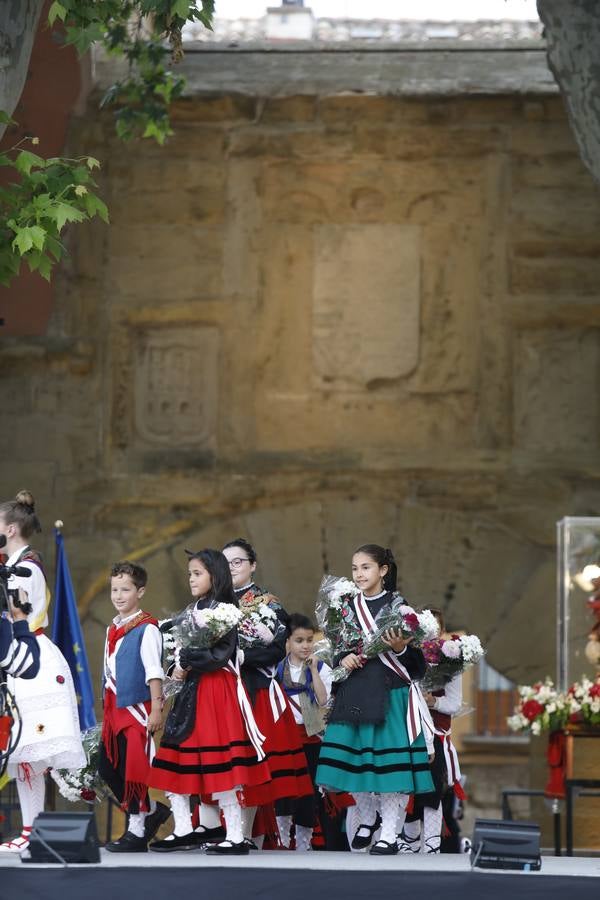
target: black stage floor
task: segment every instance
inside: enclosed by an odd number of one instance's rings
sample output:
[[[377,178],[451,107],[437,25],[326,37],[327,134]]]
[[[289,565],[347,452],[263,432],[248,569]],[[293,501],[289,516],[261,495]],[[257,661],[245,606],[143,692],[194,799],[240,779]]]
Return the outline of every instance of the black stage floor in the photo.
[[[376,858],[361,854],[267,852],[219,861],[200,852],[167,854],[117,855],[103,852],[100,865],[69,866],[24,864],[14,857],[0,859],[0,900],[171,900],[313,900],[373,900],[384,895],[421,900],[541,900],[566,897],[570,900],[596,900],[600,897],[600,858],[544,858],[541,873],[523,873],[470,870],[468,857],[456,856]]]

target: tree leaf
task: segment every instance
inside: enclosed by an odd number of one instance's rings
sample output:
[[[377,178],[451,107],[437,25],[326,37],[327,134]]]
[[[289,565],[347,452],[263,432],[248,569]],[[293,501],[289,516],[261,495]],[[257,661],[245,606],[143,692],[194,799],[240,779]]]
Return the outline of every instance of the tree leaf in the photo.
[[[26,254],[33,246],[33,240],[30,233],[31,229],[29,228],[24,228],[19,230],[11,246],[22,255]]]
[[[49,282],[52,271],[53,265],[52,260],[45,254],[39,251],[35,251],[27,256],[26,260],[29,267],[30,271],[37,271]]]
[[[64,22],[67,14],[67,9],[57,0],[55,0],[52,4],[48,13],[48,23],[52,26],[57,18]]]
[[[171,7],[171,13],[173,16],[177,16],[185,20],[187,20],[189,13],[190,8],[190,4],[189,0],[175,0]]]
[[[92,170],[95,168],[100,168],[100,164],[98,160],[96,158],[92,157],[87,157],[86,160],[86,164],[89,169]]]
[[[16,157],[14,164],[18,171],[25,175],[29,175],[32,167],[36,166],[41,168],[45,168],[46,162],[43,158],[26,150],[21,150]]]
[[[88,192],[84,199],[86,210],[90,218],[97,214],[105,223],[109,224],[109,216],[106,204],[95,195]]]
[[[4,111],[0,109],[0,124],[4,125],[8,125],[15,124],[14,120]]]
[[[52,216],[56,223],[57,228],[59,232],[61,231],[67,221],[82,222],[85,218],[84,213],[69,204],[63,202],[59,202],[54,207],[52,211]]]
[[[43,250],[46,237],[46,231],[41,227],[36,225],[29,228],[29,232],[31,236],[33,243],[34,247],[41,251]]]

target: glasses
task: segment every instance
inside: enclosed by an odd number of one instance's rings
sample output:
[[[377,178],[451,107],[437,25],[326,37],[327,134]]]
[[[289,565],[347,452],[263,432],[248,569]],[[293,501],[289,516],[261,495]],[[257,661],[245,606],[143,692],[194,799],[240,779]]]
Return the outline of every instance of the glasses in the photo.
[[[250,562],[249,558],[234,558],[229,561],[229,567],[232,568],[239,568],[245,560],[246,561]]]

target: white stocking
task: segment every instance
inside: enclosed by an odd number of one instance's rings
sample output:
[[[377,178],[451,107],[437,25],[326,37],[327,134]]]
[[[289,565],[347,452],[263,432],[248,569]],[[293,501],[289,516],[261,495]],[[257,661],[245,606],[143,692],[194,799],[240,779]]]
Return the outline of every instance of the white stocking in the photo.
[[[184,795],[172,793],[166,793],[170,803],[174,820],[174,834],[179,837],[184,836],[192,832],[191,816],[190,809],[190,795]]]
[[[405,794],[399,794],[399,803],[397,817],[396,830],[396,834],[401,833],[404,827],[407,811],[406,813],[407,806],[409,799],[409,795]]]
[[[374,824],[376,816],[376,803],[373,793],[357,792],[352,795],[358,808],[360,824],[370,826]]]
[[[404,842],[414,853],[418,853],[421,846],[421,819],[415,819],[414,822],[404,822],[404,829],[400,828],[398,830],[398,834],[401,835]]]
[[[139,813],[137,814],[130,814],[129,817],[127,830],[136,836],[140,838],[144,837],[144,824],[147,813]]]
[[[242,808],[242,829],[244,838],[248,839],[252,839],[252,834],[254,821],[258,807],[252,806],[254,807],[248,807]]]
[[[202,802],[200,805],[200,811],[199,822],[202,827],[208,829],[213,829],[221,826],[221,822],[220,811],[218,805],[213,805]]]
[[[305,852],[311,849],[311,841],[313,829],[305,826],[296,825],[296,851]]]
[[[242,825],[242,810],[237,798],[237,794],[235,790],[231,790],[213,794],[214,799],[218,800],[221,809],[225,818],[226,830],[226,840],[236,844],[243,842],[244,837]]]
[[[380,796],[380,803],[382,822],[380,840],[384,841],[391,844],[396,842],[396,829],[401,807],[406,807],[407,795],[399,793],[382,793]]]
[[[443,814],[441,802],[436,809],[425,807],[424,809],[423,826],[421,842],[421,852],[426,853],[439,852],[440,849]]]
[[[290,833],[292,821],[292,816],[277,816],[276,818],[281,841],[284,847],[288,848],[290,844]]]
[[[43,773],[35,774],[29,766],[27,777],[24,776],[20,766],[17,776],[17,788],[24,828],[30,828],[38,814],[43,811],[45,798],[45,777]]]

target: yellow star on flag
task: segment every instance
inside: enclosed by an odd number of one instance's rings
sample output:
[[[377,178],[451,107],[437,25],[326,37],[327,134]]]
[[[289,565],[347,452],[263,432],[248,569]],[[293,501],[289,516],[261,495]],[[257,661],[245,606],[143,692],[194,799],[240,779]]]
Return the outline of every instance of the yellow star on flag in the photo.
[[[79,654],[81,651],[81,649],[78,643],[76,641],[73,645],[73,651],[75,655]]]

